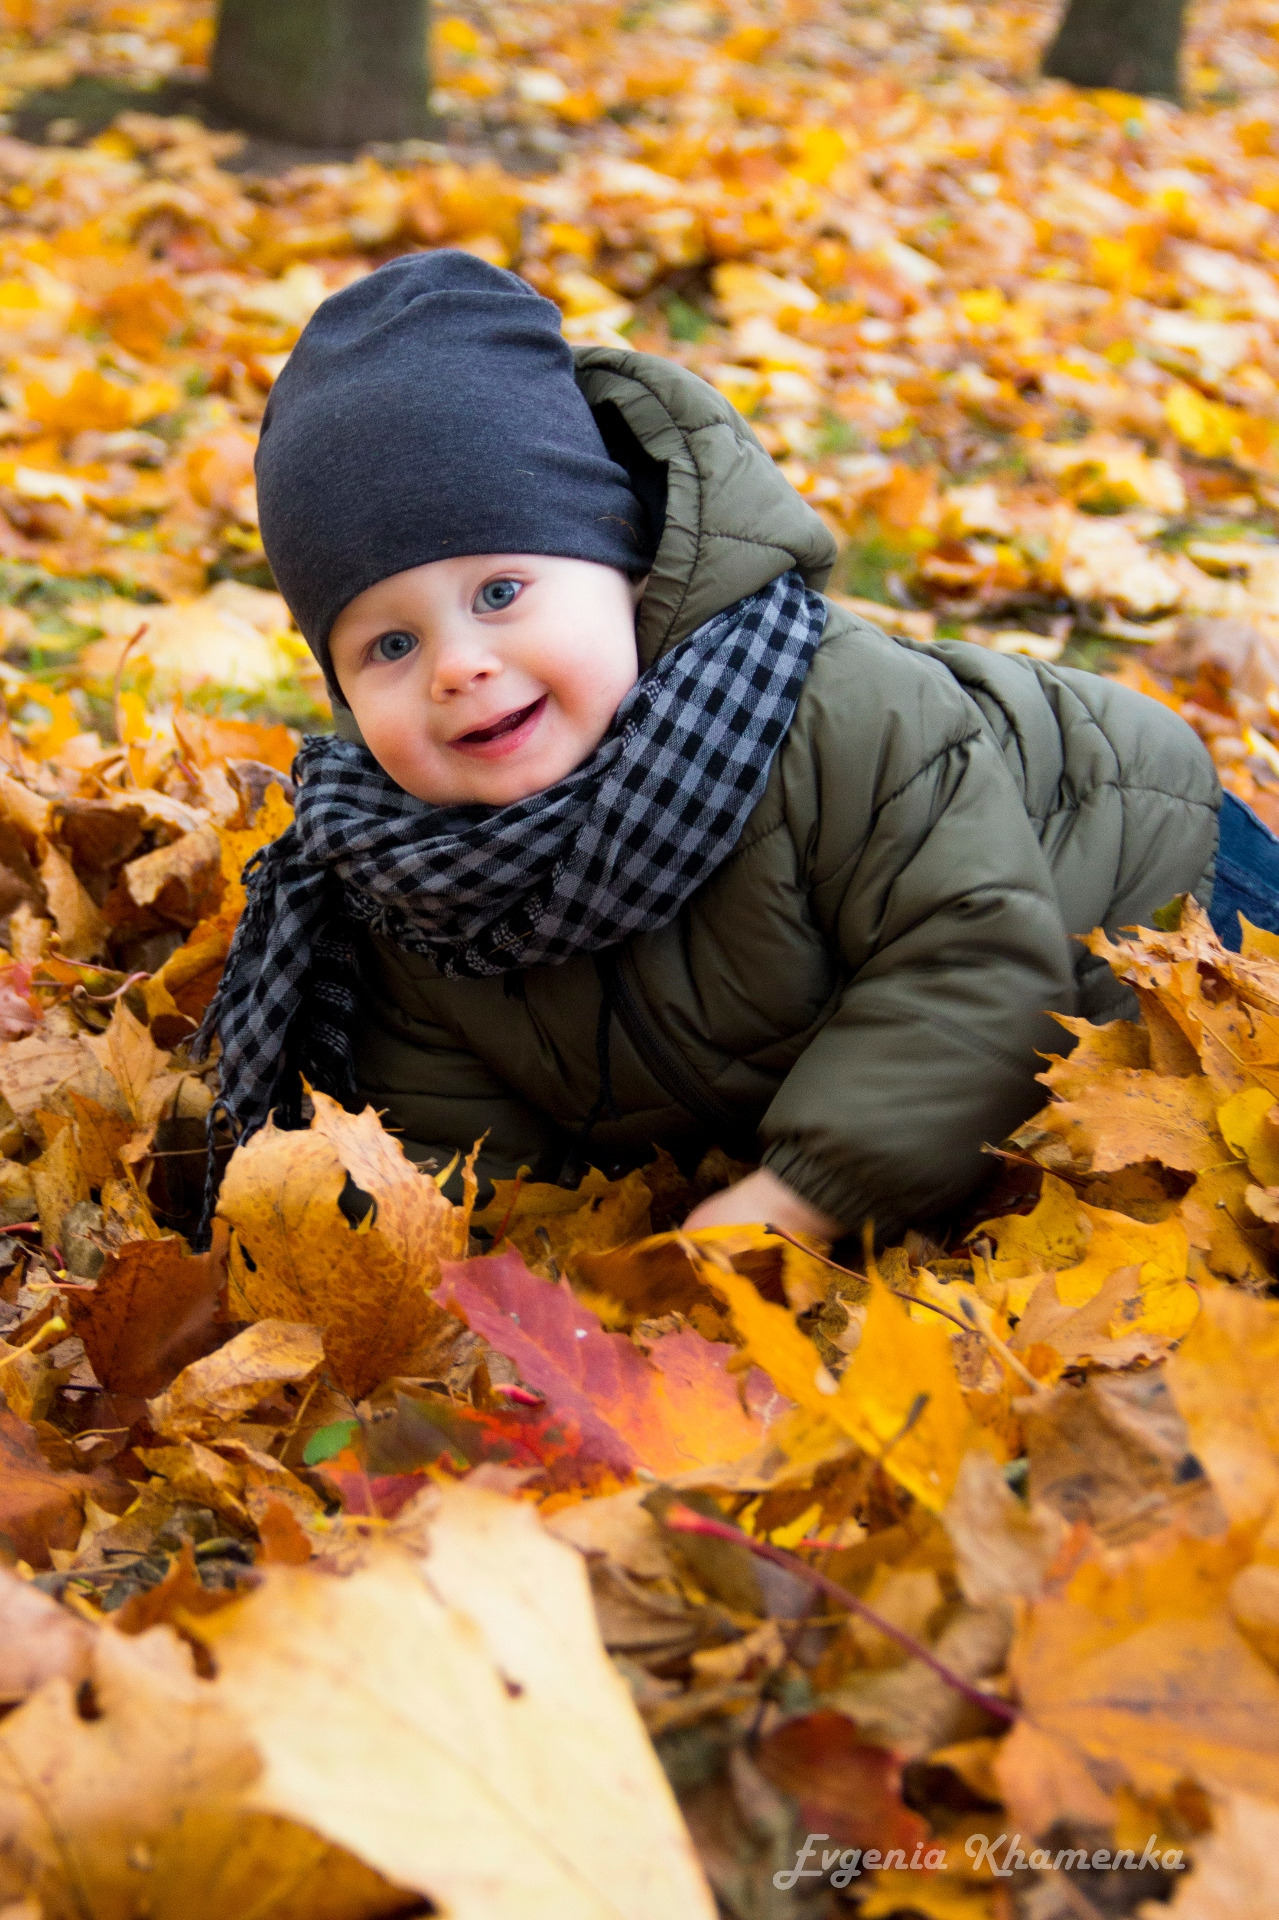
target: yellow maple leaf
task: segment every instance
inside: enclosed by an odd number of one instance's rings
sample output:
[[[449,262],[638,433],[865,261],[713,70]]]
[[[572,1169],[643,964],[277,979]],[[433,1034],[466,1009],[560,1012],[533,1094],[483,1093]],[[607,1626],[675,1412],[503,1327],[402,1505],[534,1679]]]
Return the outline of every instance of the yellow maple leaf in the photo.
[[[751,1281],[699,1253],[697,1262],[702,1278],[725,1298],[751,1358],[769,1374],[782,1393],[811,1415],[849,1435],[931,1511],[939,1512],[951,1495],[963,1455],[974,1438],[974,1425],[963,1397],[945,1324],[935,1317],[918,1323],[881,1283],[872,1284],[859,1346],[838,1382],[829,1372],[812,1341],[797,1327],[790,1312],[763,1299]]]

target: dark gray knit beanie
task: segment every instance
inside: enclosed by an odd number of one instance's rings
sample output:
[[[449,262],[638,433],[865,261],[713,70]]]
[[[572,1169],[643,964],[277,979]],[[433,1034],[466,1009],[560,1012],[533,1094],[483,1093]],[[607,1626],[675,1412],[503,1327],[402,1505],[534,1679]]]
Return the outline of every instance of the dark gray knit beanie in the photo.
[[[612,460],[574,376],[572,354],[561,334],[559,310],[516,276],[458,250],[446,249],[395,259],[324,301],[305,329],[272,390],[255,463],[262,538],[279,589],[329,678],[328,638],[337,614],[359,594],[382,579],[427,562],[478,553],[547,554],[599,562],[635,574],[651,563],[653,534],[624,470]]]

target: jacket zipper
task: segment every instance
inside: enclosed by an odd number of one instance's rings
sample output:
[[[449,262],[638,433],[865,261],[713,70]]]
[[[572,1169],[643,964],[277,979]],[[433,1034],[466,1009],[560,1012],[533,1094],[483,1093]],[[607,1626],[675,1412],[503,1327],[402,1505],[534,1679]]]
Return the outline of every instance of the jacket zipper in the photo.
[[[711,1132],[728,1127],[738,1135],[754,1134],[735,1107],[720,1097],[695,1071],[650,1018],[634,978],[631,956],[614,951],[596,956],[596,966],[604,993],[610,999],[622,1027],[642,1061],[664,1091]]]

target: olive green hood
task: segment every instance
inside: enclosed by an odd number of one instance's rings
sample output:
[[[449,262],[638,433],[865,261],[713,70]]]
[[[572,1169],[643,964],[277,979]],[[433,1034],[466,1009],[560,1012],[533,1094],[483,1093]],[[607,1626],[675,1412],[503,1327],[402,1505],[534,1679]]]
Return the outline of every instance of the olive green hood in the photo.
[[[808,586],[820,592],[826,585],[837,553],[833,535],[766,454],[744,419],[714,387],[670,362],[654,356],[596,347],[577,350],[578,381],[592,407],[613,403],[645,452],[666,469],[665,526],[636,623],[641,668],[646,667],[712,617],[793,567],[799,570]]]

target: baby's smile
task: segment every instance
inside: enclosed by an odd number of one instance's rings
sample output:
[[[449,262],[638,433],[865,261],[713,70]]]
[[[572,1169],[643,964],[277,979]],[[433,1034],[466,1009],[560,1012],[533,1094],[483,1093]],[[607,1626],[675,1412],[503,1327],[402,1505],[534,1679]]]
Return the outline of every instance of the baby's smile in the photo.
[[[485,726],[464,732],[447,743],[451,748],[471,756],[487,759],[498,759],[516,752],[530,741],[545,713],[550,694],[543,694],[536,701],[506,714]]]

